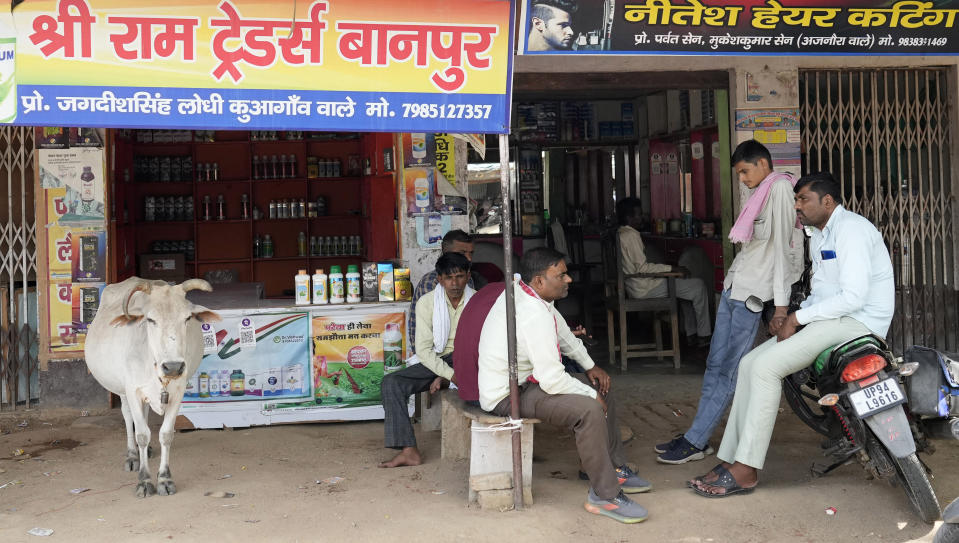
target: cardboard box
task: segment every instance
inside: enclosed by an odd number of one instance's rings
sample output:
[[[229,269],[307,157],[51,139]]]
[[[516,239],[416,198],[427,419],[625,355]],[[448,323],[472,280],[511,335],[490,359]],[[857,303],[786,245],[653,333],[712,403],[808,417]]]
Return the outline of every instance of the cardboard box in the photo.
[[[146,279],[157,279],[175,282],[182,282],[185,278],[185,259],[182,253],[176,254],[144,254],[139,256],[139,276]]]
[[[386,263],[377,263],[377,270],[378,301],[394,301],[394,278],[393,265],[390,261]]]
[[[413,294],[413,288],[410,279],[410,270],[407,268],[398,268],[394,270],[394,296],[396,301],[411,301]]]
[[[378,301],[378,270],[376,262],[362,262],[362,301],[367,302],[373,302]]]

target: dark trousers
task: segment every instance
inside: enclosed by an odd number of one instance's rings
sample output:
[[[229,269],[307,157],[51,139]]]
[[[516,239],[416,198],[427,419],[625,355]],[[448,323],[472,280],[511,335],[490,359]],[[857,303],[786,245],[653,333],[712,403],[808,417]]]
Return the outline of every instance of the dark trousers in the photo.
[[[413,428],[408,412],[408,404],[410,395],[421,392],[428,391],[431,384],[438,376],[422,364],[415,364],[393,373],[387,374],[381,384],[381,396],[385,414],[384,423],[385,447],[397,449],[417,446]],[[452,353],[441,358],[452,368]]]
[[[615,468],[626,464],[616,414],[616,403],[612,393],[606,396],[607,410],[605,417],[600,403],[593,398],[577,394],[549,394],[542,390],[539,385],[527,382],[520,390],[520,416],[524,418],[537,418],[555,426],[570,428],[574,433],[578,453],[584,470],[588,475],[593,490],[602,499],[611,499],[619,493],[620,487]],[[493,413],[504,417],[510,415],[510,401],[508,396],[494,408]],[[589,384],[584,374],[573,374],[572,377]]]

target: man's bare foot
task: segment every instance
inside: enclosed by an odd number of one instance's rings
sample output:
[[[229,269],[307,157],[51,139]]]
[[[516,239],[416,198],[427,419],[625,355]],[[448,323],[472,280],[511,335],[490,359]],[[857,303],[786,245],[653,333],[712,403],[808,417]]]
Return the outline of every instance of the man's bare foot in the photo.
[[[422,464],[422,459],[420,454],[416,447],[404,447],[400,453],[396,455],[393,459],[387,462],[381,462],[378,467],[385,468],[390,468],[402,466],[414,466]]]
[[[749,489],[755,487],[758,482],[758,471],[753,467],[737,462],[731,465],[725,462],[722,464],[729,472],[735,480],[736,484],[743,489]],[[725,494],[727,490],[726,488],[709,484],[718,481],[719,475],[713,471],[708,474],[700,480],[693,483],[704,492],[711,494]]]

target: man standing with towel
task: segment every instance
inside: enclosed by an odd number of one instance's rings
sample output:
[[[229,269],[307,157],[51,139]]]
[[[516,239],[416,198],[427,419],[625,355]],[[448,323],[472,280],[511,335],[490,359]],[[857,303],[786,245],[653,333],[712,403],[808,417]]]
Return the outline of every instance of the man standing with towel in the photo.
[[[713,451],[707,442],[733,399],[740,360],[753,347],[761,316],[761,302],[774,301],[775,313],[770,322],[770,333],[775,334],[786,320],[792,284],[800,278],[802,270],[803,235],[793,207],[793,187],[797,182],[791,175],[773,171],[771,155],[766,147],[754,140],[748,140],[737,146],[731,160],[740,182],[752,192],[730,232],[729,240],[742,245],[724,280],[724,289],[717,307],[717,314],[703,381],[702,391],[695,418],[689,430],[667,442],[656,445],[657,461],[668,464],[680,464],[693,460],[700,460]],[[745,301],[752,297],[760,307],[748,308]]]
[[[380,467],[414,466],[421,464],[422,459],[417,447],[414,433],[407,407],[410,395],[428,390],[432,394],[456,381],[452,365],[452,356],[457,325],[464,308],[474,292],[467,284],[470,276],[470,261],[463,255],[450,252],[440,256],[435,265],[438,283],[435,288],[422,296],[416,304],[414,317],[416,321],[415,356],[407,359],[407,368],[385,376],[381,385],[381,394],[385,413],[384,428],[386,447],[401,450],[392,460],[380,463]]]

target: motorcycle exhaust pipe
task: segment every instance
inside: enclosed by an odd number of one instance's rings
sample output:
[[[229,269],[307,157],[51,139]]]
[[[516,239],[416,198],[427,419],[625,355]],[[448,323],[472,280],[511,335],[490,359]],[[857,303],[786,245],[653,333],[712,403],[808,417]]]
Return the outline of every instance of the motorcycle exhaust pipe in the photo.
[[[955,417],[945,419],[925,422],[924,426],[927,430],[929,437],[941,439],[954,439],[959,440],[959,418]]]

